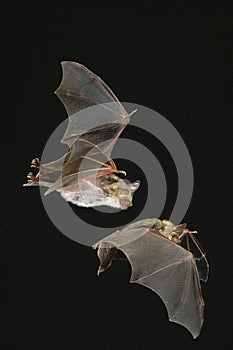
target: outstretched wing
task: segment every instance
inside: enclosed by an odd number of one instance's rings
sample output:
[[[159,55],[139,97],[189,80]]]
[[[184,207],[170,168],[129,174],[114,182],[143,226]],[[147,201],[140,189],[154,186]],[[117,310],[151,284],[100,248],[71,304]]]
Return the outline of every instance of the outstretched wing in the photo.
[[[70,191],[77,190],[77,185],[81,182],[88,180],[88,181],[112,172],[119,172],[111,158],[111,153],[114,145],[126,125],[128,124],[130,117],[116,97],[106,84],[96,75],[81,64],[73,62],[66,61],[62,63],[63,78],[60,85],[55,92],[64,105],[69,117],[68,127],[61,141],[63,143],[67,143],[70,149],[66,155],[55,161],[45,164],[40,165],[39,184],[49,187],[47,193],[54,191]]]
[[[205,282],[207,281],[209,273],[209,265],[204,250],[193,233],[191,232],[190,232],[184,236],[182,240],[181,245],[186,249],[192,253],[195,258],[198,271],[199,279]]]
[[[82,65],[76,62],[64,61],[62,64],[63,77],[60,85],[55,92],[64,105],[69,117],[69,122],[68,127],[61,141],[61,142],[66,143],[70,146],[77,138],[93,129],[98,129],[112,123],[121,125],[121,130],[116,130],[115,136],[119,136],[119,132],[122,131],[129,121],[129,115],[125,110],[122,105],[107,85],[99,77]],[[105,140],[106,133],[103,129],[102,136],[99,141],[101,142]]]
[[[108,151],[109,142],[108,142],[115,133],[116,129],[119,129],[119,125],[115,124],[110,124],[103,127],[107,132],[107,136],[104,136],[109,138],[99,144],[98,139],[102,131],[94,130],[80,136],[80,138],[76,139],[70,147],[70,149],[66,155],[54,162],[42,165],[40,169],[40,182],[51,180],[51,185],[45,194],[47,194],[55,190],[69,192],[77,191],[77,186],[81,183],[93,180],[95,181],[97,177],[102,176],[111,172],[119,172],[114,162],[111,158]],[[56,181],[52,180],[56,174]]]
[[[132,273],[130,282],[140,284],[149,288],[159,295],[165,304],[168,314],[169,320],[182,325],[188,329],[195,339],[199,335],[203,322],[204,302],[201,293],[201,289],[195,261],[191,253],[153,230],[153,231],[145,227],[132,228],[127,231],[127,226],[124,230],[124,234],[120,231],[116,232],[99,242],[95,247],[98,248],[98,255],[100,259],[100,272],[109,267],[113,258],[112,255],[119,250],[124,253],[131,265],[132,269]]]

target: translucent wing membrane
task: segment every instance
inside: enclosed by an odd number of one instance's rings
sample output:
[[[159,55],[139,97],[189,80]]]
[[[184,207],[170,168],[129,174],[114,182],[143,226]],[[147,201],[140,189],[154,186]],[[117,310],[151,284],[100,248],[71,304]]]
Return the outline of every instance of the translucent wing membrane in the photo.
[[[119,123],[124,127],[129,122],[129,116],[117,98],[109,88],[99,77],[82,65],[74,62],[67,62],[62,62],[63,77],[59,87],[55,92],[64,105],[69,116],[69,122],[68,127],[62,140],[63,143],[67,143],[69,146],[81,135],[94,128],[97,128],[101,134],[100,127],[104,128],[106,124]]]
[[[121,126],[118,124],[110,124],[105,126],[105,135],[99,133],[99,130],[94,129],[78,138],[71,146],[69,152],[58,160],[41,166],[40,179],[40,183],[48,182],[49,177],[52,182],[47,192],[47,194],[55,190],[73,191],[74,189],[78,190],[77,185],[81,182],[92,179],[94,179],[112,172],[119,172],[114,162],[111,158],[111,153],[114,142],[115,135],[120,132]],[[53,181],[55,176],[57,181]]]
[[[115,113],[113,114],[118,114],[119,118],[126,117],[128,115],[123,107],[117,98],[114,94],[101,78],[89,70],[84,66],[76,62],[64,61],[62,63],[62,67],[63,75],[61,83],[55,93],[56,93],[63,103],[66,109],[69,116],[89,107],[100,104],[105,104],[113,102],[117,102],[117,104],[112,104],[107,107]]]
[[[195,259],[192,253],[181,246],[173,242],[168,238],[161,234],[153,228],[162,222],[157,219],[145,219],[127,226],[121,230],[113,233],[93,246],[98,249],[98,254],[100,261],[100,265],[99,272],[103,271],[110,266],[112,261],[116,256],[116,250],[120,250],[127,258],[131,265],[132,269],[131,282],[140,284],[149,288],[159,295],[165,304],[168,312],[169,320],[180,324],[187,328],[195,338],[199,335],[204,319],[204,303],[201,292],[200,281]]]
[[[204,250],[193,233],[189,233],[184,236],[182,240],[182,246],[193,254],[194,258],[195,258],[199,276],[200,279],[206,282],[208,278],[209,270],[209,265],[207,260],[205,251]]]
[[[78,186],[85,181],[93,182],[100,177],[113,172],[118,172],[117,168],[111,157],[112,150],[121,133],[129,121],[130,117],[116,97],[104,82],[96,75],[81,64],[66,61],[62,63],[63,78],[60,85],[55,92],[64,105],[69,117],[68,127],[61,141],[69,146],[69,151],[62,157],[55,161],[44,164],[40,164],[40,171],[34,182],[30,181],[31,185],[37,183],[49,187],[46,194],[56,190],[67,192],[78,191]]]

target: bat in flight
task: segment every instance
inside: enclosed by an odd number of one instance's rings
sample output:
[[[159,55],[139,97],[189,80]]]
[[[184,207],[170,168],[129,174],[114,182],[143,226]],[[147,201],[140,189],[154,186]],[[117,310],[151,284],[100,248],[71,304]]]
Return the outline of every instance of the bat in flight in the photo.
[[[108,269],[111,265],[113,260],[121,259],[129,261],[132,270],[130,282],[139,284],[149,288],[160,296],[166,307],[170,321],[180,324],[188,329],[194,338],[198,336],[201,330],[204,319],[204,302],[202,297],[200,280],[207,281],[209,268],[205,253],[194,235],[198,232],[188,230],[185,223],[176,226],[167,220],[151,219],[145,219],[140,221],[132,223],[113,233],[96,243],[93,247],[97,252],[100,262],[98,274]]]
[[[41,164],[38,158],[33,159],[30,167],[39,169],[37,174],[30,172],[27,177],[28,181],[24,186],[40,185],[48,187],[47,194],[53,191],[59,192],[65,200],[82,207],[91,207],[105,205],[125,210],[132,206],[133,193],[137,190],[140,185],[139,179],[131,184],[118,176],[119,172],[126,175],[125,170],[119,170],[111,157],[112,150],[121,133],[130,121],[130,117],[134,112],[128,114],[117,98],[106,84],[95,74],[79,63],[64,61],[62,65],[63,77],[60,85],[55,92],[64,105],[69,117],[69,123],[61,142],[69,146],[68,152],[60,158],[46,164]]]

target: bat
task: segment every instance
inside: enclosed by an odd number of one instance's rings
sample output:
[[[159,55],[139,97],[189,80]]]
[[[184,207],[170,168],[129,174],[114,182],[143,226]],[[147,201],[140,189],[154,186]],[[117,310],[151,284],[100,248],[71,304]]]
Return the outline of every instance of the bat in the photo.
[[[24,186],[42,185],[49,188],[45,194],[55,191],[59,192],[65,200],[78,206],[87,207],[106,205],[125,210],[132,206],[133,193],[140,187],[140,180],[130,183],[121,178],[117,174],[126,174],[124,170],[119,170],[111,157],[112,150],[121,133],[130,121],[130,117],[135,111],[128,114],[122,105],[107,85],[99,77],[82,65],[76,62],[64,61],[62,65],[63,77],[60,85],[55,93],[63,103],[69,117],[69,123],[61,142],[69,146],[68,152],[59,159],[42,165],[38,158],[33,159],[31,167],[38,170],[37,174],[31,171],[27,176],[28,181]]]
[[[97,253],[100,263],[97,274],[101,273],[109,268],[114,260],[121,259],[125,259],[129,261],[132,270],[130,282],[139,284],[149,288],[160,296],[166,307],[170,321],[180,324],[188,329],[194,338],[198,336],[201,330],[204,319],[204,302],[202,297],[200,280],[207,281],[209,268],[205,253],[195,237],[193,236],[198,232],[188,230],[186,224],[181,224],[176,226],[168,220],[150,219],[146,219],[132,223],[120,230],[118,230],[96,243],[92,248],[97,249]],[[191,250],[191,241],[199,254],[199,256],[194,256]]]

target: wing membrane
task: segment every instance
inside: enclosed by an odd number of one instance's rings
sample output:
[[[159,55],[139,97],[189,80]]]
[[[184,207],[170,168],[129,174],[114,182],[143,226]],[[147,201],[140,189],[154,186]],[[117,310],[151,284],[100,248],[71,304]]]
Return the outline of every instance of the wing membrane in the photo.
[[[203,322],[204,302],[201,293],[201,288],[195,260],[191,253],[179,245],[171,241],[156,231],[149,228],[152,227],[150,219],[129,225],[127,230],[127,226],[121,231],[117,231],[102,240],[94,246],[98,251],[98,255],[100,259],[100,272],[106,268],[102,268],[103,258],[108,262],[106,269],[111,265],[109,258],[116,249],[121,251],[127,258],[131,264],[132,272],[130,282],[137,283],[149,288],[160,296],[164,303],[167,309],[169,320],[182,325],[188,329],[195,339],[199,335]],[[103,254],[100,249],[104,249]]]
[[[108,86],[96,75],[81,64],[73,62],[66,61],[62,63],[62,70],[63,74],[60,86],[55,92],[64,105],[69,117],[68,125],[64,135],[61,141],[69,146],[69,151],[62,157],[55,161],[40,165],[40,171],[36,176],[30,175],[29,185],[34,184],[44,185],[48,187],[47,194],[53,191],[75,192],[78,195],[79,186],[88,183],[93,185],[95,180],[100,177],[112,172],[118,172],[115,164],[111,158],[112,150],[121,133],[129,122],[130,116],[125,110],[122,105]],[[95,185],[98,186],[97,180]]]

